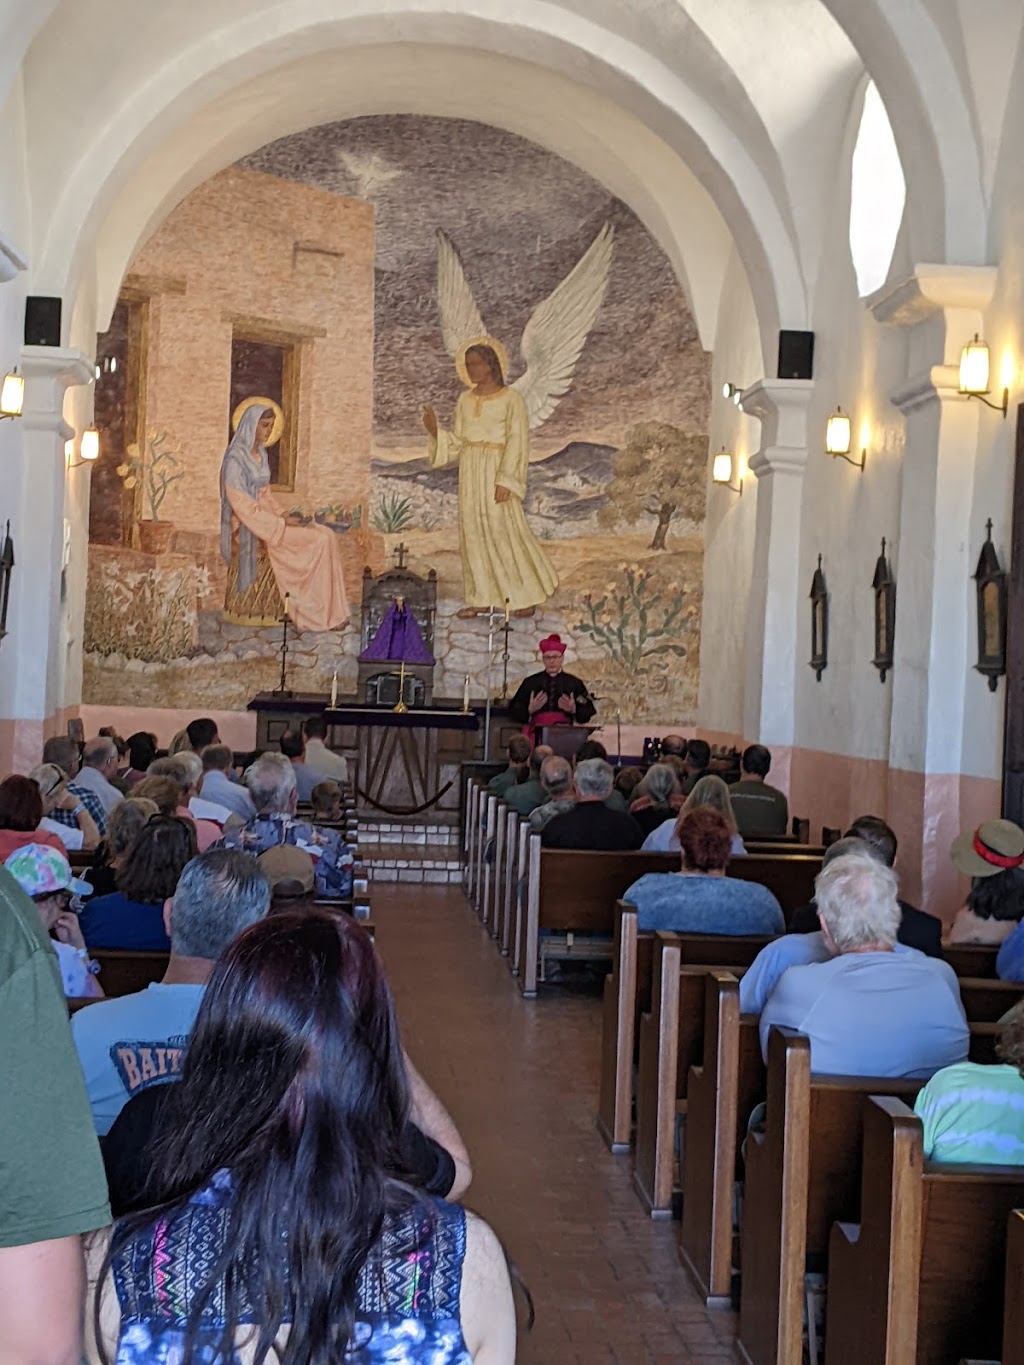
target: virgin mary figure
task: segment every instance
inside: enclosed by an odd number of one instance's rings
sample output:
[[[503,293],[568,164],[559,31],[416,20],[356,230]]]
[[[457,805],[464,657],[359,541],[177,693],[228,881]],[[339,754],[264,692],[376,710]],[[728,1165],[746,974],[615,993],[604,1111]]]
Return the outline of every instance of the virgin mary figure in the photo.
[[[271,473],[266,447],[278,421],[276,410],[257,401],[246,408],[223,457],[220,475],[221,505],[221,553],[229,568],[224,617],[245,624],[262,624],[280,620],[283,594],[289,594],[290,616],[298,629],[320,632],[342,628],[350,617],[336,533],[316,523],[305,527],[298,518],[283,512],[270,489]]]

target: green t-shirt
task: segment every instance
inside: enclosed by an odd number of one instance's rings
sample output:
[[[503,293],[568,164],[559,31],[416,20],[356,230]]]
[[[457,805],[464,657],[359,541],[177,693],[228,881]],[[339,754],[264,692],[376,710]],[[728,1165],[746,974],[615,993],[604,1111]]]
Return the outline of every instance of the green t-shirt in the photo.
[[[514,769],[510,767],[491,778],[488,784],[488,792],[497,795],[502,795],[516,783],[516,774]]]
[[[79,1061],[72,1040],[56,955],[33,905],[5,868],[0,867],[0,1247],[11,1247],[70,1236],[103,1227],[110,1222],[107,1186]]]
[[[1024,1164],[1024,1080],[1015,1067],[1004,1064],[991,1065],[963,1062],[945,1068],[936,1073],[920,1091],[914,1107],[923,1124],[923,1148],[925,1157],[936,1162],[960,1162],[990,1164]]]
[[[783,792],[759,780],[744,780],[730,785],[729,793],[740,836],[744,839],[770,838],[785,836],[788,824],[788,801]]]

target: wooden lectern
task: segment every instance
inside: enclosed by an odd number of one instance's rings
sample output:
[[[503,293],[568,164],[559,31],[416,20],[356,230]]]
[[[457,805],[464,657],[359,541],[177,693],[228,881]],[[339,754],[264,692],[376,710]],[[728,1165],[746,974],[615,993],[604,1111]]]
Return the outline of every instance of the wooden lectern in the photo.
[[[583,726],[571,724],[540,726],[538,742],[550,746],[555,754],[567,759],[571,763],[580,747],[599,726],[593,725]]]

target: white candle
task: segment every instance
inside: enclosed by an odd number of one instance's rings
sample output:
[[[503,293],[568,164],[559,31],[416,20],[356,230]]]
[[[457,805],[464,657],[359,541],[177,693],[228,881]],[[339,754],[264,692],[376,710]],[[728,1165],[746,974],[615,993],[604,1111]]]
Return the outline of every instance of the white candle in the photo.
[[[286,592],[284,600],[284,618],[289,619],[289,608],[290,594]]]
[[[504,621],[507,626],[510,616],[510,599],[506,598],[504,606]]]
[[[330,702],[331,709],[336,709],[337,705],[338,691],[338,675],[336,669],[333,674],[331,687]]]
[[[464,712],[469,712],[470,696],[470,676],[467,672],[464,681],[463,708]]]

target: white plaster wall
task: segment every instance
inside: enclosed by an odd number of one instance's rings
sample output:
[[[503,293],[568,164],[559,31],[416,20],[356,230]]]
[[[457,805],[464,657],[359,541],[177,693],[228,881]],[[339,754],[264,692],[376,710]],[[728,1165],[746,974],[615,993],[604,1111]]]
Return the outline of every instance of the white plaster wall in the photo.
[[[725,734],[743,733],[744,646],[753,555],[757,481],[747,471],[747,461],[758,445],[759,423],[722,396],[724,382],[746,387],[761,376],[762,366],[758,322],[746,274],[735,251],[730,258],[722,288],[713,353],[705,545],[699,709],[700,729]],[[743,493],[738,495],[715,485],[711,478],[711,459],[722,447],[733,454],[733,482],[743,479]]]

